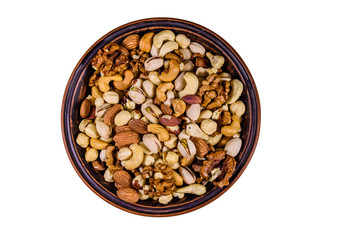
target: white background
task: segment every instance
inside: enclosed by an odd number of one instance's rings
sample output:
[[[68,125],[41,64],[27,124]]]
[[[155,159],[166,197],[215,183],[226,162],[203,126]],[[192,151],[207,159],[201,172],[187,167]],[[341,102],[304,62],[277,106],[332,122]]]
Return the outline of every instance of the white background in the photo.
[[[360,116],[359,112],[360,64],[360,18],[358,1],[174,1],[131,1],[2,1],[0,5],[1,47],[1,158],[0,239],[7,239],[155,239],[268,239],[360,239],[360,173],[359,152]],[[171,218],[152,218],[133,215],[115,208],[96,196],[79,178],[70,164],[63,145],[60,126],[60,114],[63,92],[71,72],[83,54],[97,39],[118,26],[137,19],[157,16],[176,17],[196,22],[216,32],[230,43],[244,59],[256,82],[261,100],[262,114],[261,134],[256,151],[247,169],[234,186],[216,201],[194,212]]]

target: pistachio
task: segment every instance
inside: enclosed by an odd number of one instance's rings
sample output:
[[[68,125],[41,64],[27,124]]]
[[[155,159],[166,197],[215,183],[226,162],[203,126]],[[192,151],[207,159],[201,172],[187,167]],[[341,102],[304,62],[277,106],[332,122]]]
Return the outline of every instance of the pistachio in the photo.
[[[194,156],[196,153],[196,148],[193,142],[189,139],[183,139],[178,142],[178,149],[182,156],[188,158]]]
[[[103,94],[103,98],[107,103],[112,104],[116,104],[118,103],[120,98],[119,99],[119,94],[113,91],[108,91]]]
[[[151,57],[147,59],[144,64],[144,67],[146,71],[154,71],[162,67],[164,63],[164,60],[160,57]]]
[[[158,153],[160,151],[161,147],[162,146],[160,141],[158,139],[155,134],[145,134],[144,136],[143,134],[143,139],[142,139],[144,144],[149,150],[152,153]]]
[[[227,153],[229,155],[235,157],[240,151],[242,143],[242,140],[239,138],[234,138],[230,140],[229,140],[225,146],[224,149]]]
[[[128,92],[128,94],[132,101],[133,101],[137,104],[142,104],[145,100],[145,94],[141,88],[134,86],[132,86]]]
[[[104,138],[109,138],[112,132],[112,128],[113,127],[109,126],[102,121],[98,120],[100,121],[96,121],[95,126],[96,124],[96,129],[99,135]]]
[[[189,185],[195,183],[196,177],[193,171],[191,170],[187,167],[180,167],[179,169],[179,173],[183,179],[184,182]]]

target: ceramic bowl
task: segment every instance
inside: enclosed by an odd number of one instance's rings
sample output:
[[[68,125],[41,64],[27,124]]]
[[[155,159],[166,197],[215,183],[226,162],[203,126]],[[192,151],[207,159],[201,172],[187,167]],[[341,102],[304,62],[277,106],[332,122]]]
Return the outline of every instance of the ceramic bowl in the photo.
[[[260,127],[260,105],[258,93],[253,79],[249,71],[244,62],[236,51],[222,38],[210,30],[202,26],[195,23],[179,19],[165,18],[152,18],[135,21],[116,28],[102,37],[88,49],[79,61],[72,73],[65,89],[61,113],[61,120],[63,140],[70,161],[79,176],[92,191],[104,200],[116,207],[129,212],[141,215],[150,216],[171,216],[181,214],[195,210],[213,201],[226,192],[238,179],[244,171],[248,164],[255,150],[259,135]],[[79,109],[81,102],[89,93],[88,81],[93,72],[91,65],[91,60],[95,55],[99,49],[104,47],[107,43],[112,42],[120,43],[126,36],[136,33],[143,34],[144,32],[153,31],[157,32],[168,28],[176,33],[183,33],[193,41],[201,43],[208,50],[214,53],[224,56],[226,60],[225,68],[233,77],[241,80],[244,85],[244,90],[240,98],[246,104],[246,114],[243,116],[241,138],[243,142],[240,153],[236,157],[237,163],[235,172],[230,180],[230,184],[222,189],[218,188],[214,188],[212,184],[207,184],[207,190],[206,194],[199,196],[187,194],[181,199],[175,198],[167,205],[162,205],[152,200],[139,201],[137,204],[131,204],[120,200],[116,195],[116,189],[113,184],[105,182],[102,174],[93,169],[91,165],[84,160],[84,150],[76,144],[75,139],[79,132],[78,125],[81,120],[79,113]]]

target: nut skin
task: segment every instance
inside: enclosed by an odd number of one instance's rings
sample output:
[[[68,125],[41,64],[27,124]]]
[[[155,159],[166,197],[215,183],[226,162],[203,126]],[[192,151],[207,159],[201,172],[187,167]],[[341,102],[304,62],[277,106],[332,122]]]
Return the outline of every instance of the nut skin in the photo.
[[[137,119],[132,119],[128,124],[128,125],[132,130],[137,132],[141,134],[145,134],[149,133],[148,129],[147,128],[148,124],[145,122],[141,120]]]
[[[113,175],[114,180],[122,187],[124,188],[128,188],[132,186],[132,183],[133,179],[130,174],[127,171],[123,170],[119,170],[121,171],[115,171]]]
[[[127,36],[123,41],[121,45],[125,47],[127,50],[131,50],[137,48],[139,45],[140,36],[137,34],[133,34],[128,36]]]
[[[98,160],[97,160],[93,162],[92,161],[92,165],[95,170],[100,171],[104,171],[105,169],[104,163]]]
[[[91,102],[89,99],[85,99],[82,103],[80,109],[80,116],[83,118],[87,118],[90,112]]]
[[[173,110],[171,109],[172,108],[164,104],[162,104],[160,105],[161,111],[162,111],[164,115],[171,115],[173,114]]]
[[[139,195],[138,191],[134,190],[136,189],[128,188],[119,188],[116,193],[117,193],[117,196],[122,200],[129,203],[134,203],[138,202],[140,196]]]
[[[195,144],[196,150],[196,155],[199,157],[204,157],[210,150],[210,148],[205,140],[195,137],[190,137],[190,140]]]
[[[185,95],[187,96],[183,96],[182,99],[183,100],[188,104],[197,104],[201,103],[202,100],[201,97],[200,97],[196,95]]]
[[[110,108],[105,112],[104,119],[103,121],[108,125],[113,125],[114,123],[115,116],[122,110],[124,109],[122,105],[121,104],[117,104]]]
[[[171,115],[163,115],[163,116],[159,118],[160,123],[165,126],[175,126],[180,124],[180,120],[176,117]]]
[[[138,133],[134,131],[130,130],[132,131],[122,131],[116,134],[113,138],[113,139],[115,142],[115,144],[119,149],[123,147],[128,146],[135,143],[139,143],[140,141],[140,137]]]

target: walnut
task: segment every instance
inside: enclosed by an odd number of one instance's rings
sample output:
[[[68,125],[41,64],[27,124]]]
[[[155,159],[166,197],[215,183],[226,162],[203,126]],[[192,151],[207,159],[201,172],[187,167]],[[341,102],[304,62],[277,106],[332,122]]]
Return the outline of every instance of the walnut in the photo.
[[[224,126],[230,124],[232,120],[232,116],[230,112],[228,111],[223,111],[222,114],[221,118],[218,121],[218,126]]]
[[[221,151],[212,152],[206,155],[206,160],[203,161],[201,166],[200,168],[197,164],[193,164],[192,166],[194,171],[200,173],[200,178],[197,179],[198,184],[199,183],[204,180],[207,180],[210,176],[211,171],[217,166],[219,165],[221,161],[225,159],[226,152],[223,150],[219,150]]]
[[[134,74],[135,78],[136,76],[137,78],[140,73],[147,74],[147,72],[144,67],[144,63],[149,56],[149,54],[139,49],[133,49],[130,54],[132,58],[131,62],[130,60],[130,65]]]
[[[192,59],[195,60],[195,65],[196,67],[200,67],[207,68],[211,66],[210,62],[208,58],[202,57],[200,53],[195,53],[194,55],[193,53]]]
[[[165,164],[161,163],[159,163],[154,166],[148,166],[144,168],[142,173],[144,178],[149,180],[149,188],[145,190],[144,191],[145,194],[152,198],[154,197],[158,197],[171,194],[172,192],[175,188],[175,182],[173,176],[173,172],[171,168]]]
[[[123,74],[128,67],[129,59],[129,53],[127,49],[115,43],[110,43],[105,45],[103,49],[99,49],[96,55],[92,60],[92,66],[95,71],[91,77],[89,83],[90,88],[97,85],[97,81],[100,76],[111,76],[117,74]]]
[[[211,73],[206,79],[201,82],[201,86],[197,94],[201,97],[203,96],[203,100],[201,106],[207,109],[212,110],[218,108],[219,108],[225,103],[228,98],[228,95],[230,91],[230,82],[222,81],[221,82],[219,76],[215,73]]]
[[[229,155],[226,155],[226,158],[223,163],[221,169],[221,173],[217,179],[218,180],[213,182],[216,187],[222,188],[229,185],[229,180],[233,174],[234,170],[235,172],[236,163],[235,158]]]

